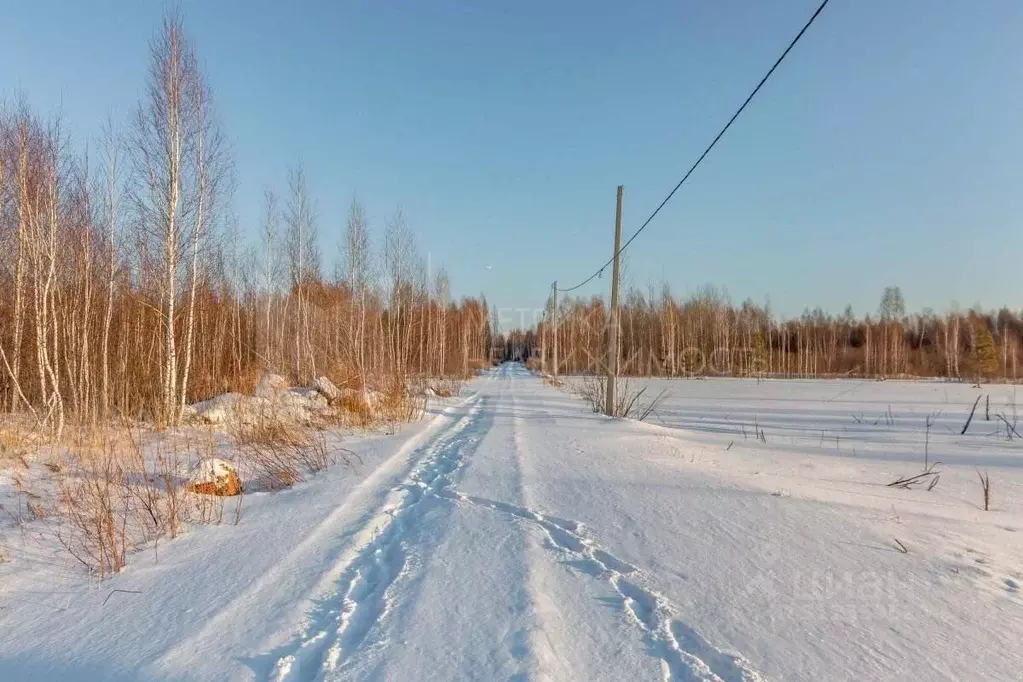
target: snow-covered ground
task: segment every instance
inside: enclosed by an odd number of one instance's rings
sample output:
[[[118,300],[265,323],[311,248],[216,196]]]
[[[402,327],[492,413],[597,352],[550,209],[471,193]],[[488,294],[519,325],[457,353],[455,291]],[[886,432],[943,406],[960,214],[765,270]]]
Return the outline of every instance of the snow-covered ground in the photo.
[[[603,418],[569,392],[548,387],[518,365],[505,365],[471,383],[464,394],[398,435],[345,440],[364,460],[357,470],[334,469],[286,492],[247,495],[242,523],[200,528],[131,559],[127,570],[92,586],[60,555],[23,557],[32,538],[7,537],[14,560],[0,567],[0,680],[440,679],[649,680],[1020,680],[1023,671],[1023,439],[1009,440],[996,412],[1013,421],[1013,389],[928,382],[652,381],[648,395],[667,387],[672,394],[647,424]],[[933,490],[888,488],[886,483],[923,470],[924,445],[941,478]],[[982,400],[967,435],[958,435],[978,393],[990,393],[990,422]],[[991,474],[992,511],[984,512],[977,467]]]

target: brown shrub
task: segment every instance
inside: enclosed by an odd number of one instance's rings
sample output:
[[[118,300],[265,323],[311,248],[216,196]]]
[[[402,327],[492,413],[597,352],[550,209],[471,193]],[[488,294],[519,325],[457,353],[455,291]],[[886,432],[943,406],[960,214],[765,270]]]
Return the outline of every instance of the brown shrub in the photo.
[[[348,426],[364,427],[369,426],[374,422],[374,413],[369,401],[365,396],[359,393],[350,393],[341,397],[337,404],[337,411],[342,417],[341,421]]]
[[[129,497],[123,469],[116,461],[111,451],[106,456],[87,459],[73,457],[68,475],[61,476],[58,482],[59,496],[57,537],[65,549],[86,567],[97,572],[101,579],[110,573],[116,573],[124,567],[130,542],[128,533],[130,510]]]
[[[191,493],[181,471],[193,456],[184,453],[206,452],[209,457],[215,448],[212,438],[197,443],[187,434],[182,442],[165,435],[147,446],[141,432],[126,429],[111,436],[103,447],[99,448],[100,434],[88,444],[85,455],[65,453],[53,474],[57,484],[58,498],[52,509],[35,502],[28,508],[31,515],[54,515],[58,540],[66,551],[101,578],[122,570],[132,550],[151,544],[158,551],[160,538],[175,538],[188,523],[221,523],[225,497]],[[240,490],[241,481],[236,475],[231,484]],[[239,497],[237,516],[242,511]]]
[[[304,481],[304,474],[311,475],[327,469],[340,459],[346,465],[350,464],[355,454],[343,448],[329,449],[323,431],[308,427],[291,426],[281,430],[269,429],[261,430],[262,438],[249,437],[239,442],[244,463],[258,482],[260,488],[268,490],[278,490],[290,487],[298,482]]]
[[[219,392],[222,393],[231,391],[240,393],[244,395],[253,395],[255,388],[259,381],[263,373],[262,369],[256,364],[243,370],[229,385],[225,385]]]
[[[229,436],[237,443],[243,445],[266,443],[295,444],[303,442],[303,438],[300,428],[296,425],[279,418],[275,415],[268,413],[262,413],[253,421],[236,420],[230,423],[228,431]]]

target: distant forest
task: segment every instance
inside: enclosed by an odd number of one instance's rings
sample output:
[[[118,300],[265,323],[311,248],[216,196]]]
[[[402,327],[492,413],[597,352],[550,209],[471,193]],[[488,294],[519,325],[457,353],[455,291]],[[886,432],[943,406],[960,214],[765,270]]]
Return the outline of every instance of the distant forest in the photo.
[[[634,289],[624,299],[621,306],[620,363],[622,374],[672,377],[701,376],[862,377],[941,377],[957,380],[1019,380],[1023,334],[1023,311],[1004,308],[996,312],[975,309],[939,314],[927,309],[919,313],[907,313],[900,288],[893,286],[884,289],[876,315],[855,316],[850,306],[839,316],[809,309],[798,319],[781,320],[771,309],[748,300],[737,306],[710,286],[683,300],[664,288],[659,296],[651,296]],[[602,297],[562,299],[557,306],[558,366],[559,373],[583,373],[603,370],[606,356],[608,305]],[[550,302],[542,323],[533,329],[498,338],[507,356],[520,356],[539,368],[554,371],[554,311]]]

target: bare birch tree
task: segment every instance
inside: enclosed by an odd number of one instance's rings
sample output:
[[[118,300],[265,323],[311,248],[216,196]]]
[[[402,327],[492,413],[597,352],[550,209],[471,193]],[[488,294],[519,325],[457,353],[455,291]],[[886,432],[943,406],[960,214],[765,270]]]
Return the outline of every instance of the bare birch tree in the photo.
[[[121,169],[120,163],[123,141],[115,132],[112,123],[108,119],[103,132],[104,163],[103,174],[104,179],[102,212],[105,225],[105,244],[107,259],[106,286],[106,300],[100,353],[102,366],[101,375],[101,416],[106,419],[110,414],[110,332],[114,309],[115,284],[118,274],[118,256],[119,210],[122,196]]]
[[[285,214],[287,228],[286,243],[290,269],[291,286],[296,298],[296,341],[293,359],[293,379],[300,383],[316,372],[315,361],[311,348],[308,302],[305,295],[309,283],[320,278],[319,252],[317,247],[315,211],[308,189],[306,176],[303,168],[299,166],[289,172],[289,199]]]
[[[183,369],[181,380],[178,418],[185,407],[192,363],[194,337],[196,292],[200,275],[200,259],[203,247],[211,232],[216,219],[223,183],[226,177],[228,161],[223,137],[212,110],[211,95],[201,73],[196,68],[188,85],[186,107],[193,127],[194,143],[193,171],[195,196],[190,239],[189,292]]]
[[[346,281],[353,298],[353,318],[349,323],[349,327],[352,351],[352,361],[360,378],[362,392],[366,392],[366,369],[365,348],[367,309],[372,281],[372,249],[363,206],[356,199],[350,206],[344,245]]]
[[[178,288],[189,221],[194,216],[196,199],[188,161],[195,158],[196,138],[195,113],[189,101],[198,76],[193,50],[185,35],[180,14],[171,10],[165,17],[161,29],[150,43],[150,62],[146,98],[139,106],[134,117],[130,151],[134,172],[131,196],[140,226],[158,254],[162,341],[161,418],[169,423],[175,421],[179,411],[176,323]]]
[[[264,215],[261,235],[263,255],[262,262],[262,281],[264,301],[263,323],[264,339],[262,350],[264,368],[275,367],[280,359],[274,349],[273,340],[275,334],[272,324],[273,306],[278,294],[280,270],[279,247],[279,210],[277,196],[268,188],[264,188]]]

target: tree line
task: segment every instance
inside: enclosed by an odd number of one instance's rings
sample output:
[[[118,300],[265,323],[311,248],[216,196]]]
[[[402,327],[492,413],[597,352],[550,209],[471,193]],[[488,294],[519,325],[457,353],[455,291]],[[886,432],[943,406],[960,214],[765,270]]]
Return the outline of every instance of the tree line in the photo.
[[[939,314],[930,309],[908,315],[899,287],[886,287],[876,315],[855,316],[850,306],[840,315],[828,314],[818,308],[795,319],[780,319],[769,307],[747,300],[737,306],[714,287],[706,287],[686,298],[676,297],[666,285],[658,294],[633,290],[621,301],[620,370],[627,375],[682,377],[700,375],[809,377],[942,377],[955,380],[1019,379],[1023,333],[1023,312],[1004,308],[993,313],[976,308]],[[591,297],[559,300],[556,326],[550,301],[542,322],[534,329],[500,339],[509,353],[530,356],[534,364],[553,372],[553,335],[557,326],[559,373],[603,372],[606,365],[608,307],[602,296]]]
[[[249,390],[263,371],[281,372],[300,385],[323,375],[354,389],[402,390],[413,376],[467,375],[488,360],[491,342],[488,306],[483,297],[453,300],[445,272],[430,273],[400,211],[387,223],[380,248],[375,247],[362,204],[352,202],[333,274],[324,273],[315,205],[303,168],[292,168],[283,196],[267,188],[257,243],[246,243],[231,207],[235,180],[230,148],[216,112],[212,92],[178,13],[171,11],[151,41],[147,82],[132,119],[120,128],[108,122],[101,140],[74,145],[57,118],[45,119],[32,110],[24,97],[0,109],[0,410],[26,413],[57,435],[68,419],[92,423],[119,415],[177,423],[187,403],[229,390]]]

